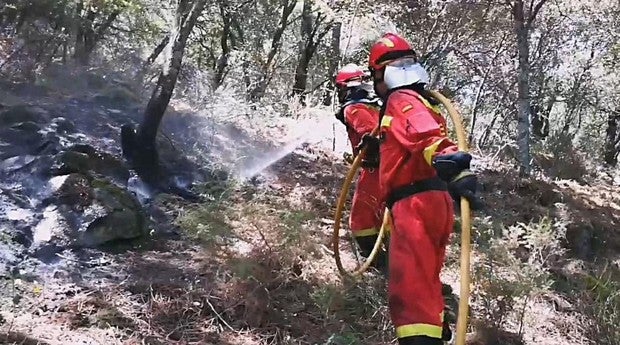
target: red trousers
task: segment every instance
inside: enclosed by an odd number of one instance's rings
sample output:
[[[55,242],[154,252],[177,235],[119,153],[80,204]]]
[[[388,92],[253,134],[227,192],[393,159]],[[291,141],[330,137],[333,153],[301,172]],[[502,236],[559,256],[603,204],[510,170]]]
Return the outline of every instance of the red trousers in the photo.
[[[433,338],[441,338],[442,332],[444,304],[440,274],[444,261],[446,247],[453,229],[454,217],[452,199],[446,191],[428,191],[397,201],[392,208],[393,225],[389,249],[389,281],[388,285],[389,307],[391,318],[396,328],[397,338],[417,336],[425,336]]]
[[[380,191],[379,186],[379,176],[377,170],[366,169],[362,169],[358,178],[356,188],[353,199],[349,221],[349,225],[354,237],[360,237],[373,235],[377,234],[381,226],[384,209],[384,205],[379,200]]]

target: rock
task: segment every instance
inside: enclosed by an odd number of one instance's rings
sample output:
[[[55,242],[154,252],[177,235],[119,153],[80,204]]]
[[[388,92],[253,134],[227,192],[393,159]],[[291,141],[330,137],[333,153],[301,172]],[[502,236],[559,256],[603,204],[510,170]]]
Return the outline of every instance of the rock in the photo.
[[[127,191],[118,187],[115,185],[103,180],[93,180],[92,184],[94,195],[94,201],[92,205],[83,212],[84,222],[78,231],[78,236],[77,240],[79,245],[88,247],[97,246],[107,242],[122,239],[131,239],[140,237],[146,233],[146,218],[141,206],[134,196]]]
[[[45,143],[44,137],[40,132],[40,126],[35,123],[30,121],[18,122],[6,127],[0,126],[0,140],[5,143],[0,151],[0,159],[4,159],[20,155],[30,155],[37,154]]]
[[[39,256],[46,255],[68,246],[79,247],[95,247],[112,241],[138,238],[146,233],[146,217],[139,203],[131,193],[106,180],[90,178],[76,173],[63,176],[57,176],[51,179],[49,183],[54,190],[52,197],[47,200],[48,205],[43,214],[43,218],[35,227],[33,233],[33,252]]]
[[[29,105],[18,105],[7,108],[0,113],[0,127],[9,126],[17,123],[24,122],[29,122],[40,123],[45,121],[48,116],[47,112],[40,108],[28,106]]]
[[[54,129],[56,133],[61,135],[66,134],[71,134],[76,132],[76,129],[74,123],[63,117],[57,117],[52,120],[52,128]]]
[[[55,164],[53,165],[52,170],[54,175],[62,175],[76,173],[87,175],[92,175],[109,178],[113,181],[122,185],[126,185],[130,175],[129,170],[120,159],[108,153],[99,151],[88,145],[76,145],[57,155]]]
[[[113,106],[125,108],[130,106],[133,104],[140,102],[140,99],[128,88],[118,85],[105,87],[101,92],[94,96],[93,99],[95,102],[102,103],[105,105]]]
[[[24,155],[22,156],[15,156],[4,160],[0,162],[0,170],[8,172],[13,172],[21,169],[27,166],[34,161],[37,157],[29,155]]]
[[[68,150],[60,153],[56,158],[55,166],[52,168],[55,170],[55,174],[60,175],[68,174],[73,173],[87,173],[90,169],[90,156],[85,153]]]

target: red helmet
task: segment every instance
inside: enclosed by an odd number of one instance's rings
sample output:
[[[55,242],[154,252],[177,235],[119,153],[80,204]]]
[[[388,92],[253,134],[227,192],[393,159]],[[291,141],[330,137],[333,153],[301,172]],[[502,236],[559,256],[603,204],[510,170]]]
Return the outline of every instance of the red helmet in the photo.
[[[338,87],[348,87],[357,86],[361,84],[366,75],[362,69],[358,66],[354,64],[348,64],[339,70],[335,78],[335,82]]]
[[[417,58],[415,53],[410,44],[405,39],[398,35],[393,33],[386,33],[371,46],[369,58],[369,68],[371,71],[380,69],[388,62],[400,58],[410,56]]]

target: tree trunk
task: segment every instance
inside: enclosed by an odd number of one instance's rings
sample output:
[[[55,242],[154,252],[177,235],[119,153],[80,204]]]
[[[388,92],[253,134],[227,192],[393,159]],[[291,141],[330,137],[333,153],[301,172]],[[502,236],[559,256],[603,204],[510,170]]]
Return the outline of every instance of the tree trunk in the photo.
[[[299,43],[299,57],[294,79],[294,83],[292,91],[292,95],[301,95],[302,101],[303,103],[303,95],[306,91],[306,87],[308,74],[308,67],[312,56],[313,40],[314,40],[313,33],[313,23],[311,14],[313,2],[312,0],[304,0],[302,12],[301,29],[301,35],[302,39]]]
[[[187,40],[197,20],[204,8],[206,0],[179,0],[177,7],[177,11],[173,30],[171,32],[171,39],[166,52],[166,61],[160,74],[155,88],[145,110],[143,119],[138,130],[136,140],[136,150],[140,150],[140,157],[134,155],[134,158],[140,158],[146,165],[155,166],[157,162],[156,139],[158,129],[173,93],[181,66]]]
[[[155,47],[153,51],[147,59],[143,67],[143,69],[155,62],[155,61],[164,50],[168,44],[170,39],[170,35],[166,35],[159,44]]]
[[[82,65],[88,65],[92,53],[96,48],[98,43],[104,38],[106,33],[120,14],[120,10],[113,11],[98,25],[94,25],[98,14],[89,8],[86,18],[82,19],[78,27],[74,57],[77,62]]]
[[[523,1],[515,1],[512,7],[515,34],[517,38],[518,58],[518,113],[517,136],[518,154],[520,166],[520,173],[524,175],[529,175],[531,171],[530,156],[530,133],[531,103],[529,85],[530,66],[529,59],[529,29],[524,14]]]
[[[334,24],[332,28],[331,49],[331,55],[330,64],[327,77],[328,78],[328,82],[326,90],[324,96],[323,104],[329,107],[332,103],[333,97],[334,81],[334,77],[337,71],[340,59],[340,42],[342,23],[339,22]]]
[[[606,134],[604,149],[604,160],[607,165],[614,167],[617,165],[618,159],[618,155],[620,151],[620,113],[616,112],[608,115]]]
[[[261,75],[255,87],[249,92],[249,100],[254,101],[262,98],[271,80],[273,63],[276,56],[280,49],[282,37],[288,25],[288,20],[296,5],[296,0],[284,0],[282,4],[283,7],[279,26],[276,30],[272,39],[270,50],[266,60],[262,68]]]
[[[220,4],[220,9],[223,22],[223,26],[222,33],[220,39],[220,44],[222,52],[216,63],[216,67],[215,76],[213,82],[213,88],[216,89],[222,84],[225,74],[230,54],[230,47],[228,43],[231,32],[231,23],[230,14],[228,14],[227,10],[223,4]]]

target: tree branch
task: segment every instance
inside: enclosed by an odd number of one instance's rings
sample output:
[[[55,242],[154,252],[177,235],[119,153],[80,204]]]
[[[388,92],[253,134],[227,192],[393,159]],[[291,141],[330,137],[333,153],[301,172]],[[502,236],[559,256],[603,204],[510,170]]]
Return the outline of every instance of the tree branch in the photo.
[[[527,26],[530,27],[533,22],[536,18],[538,14],[542,7],[548,0],[540,0],[535,6],[533,10],[531,10],[529,16],[527,20]],[[532,0],[532,4],[534,1],[535,0]]]

